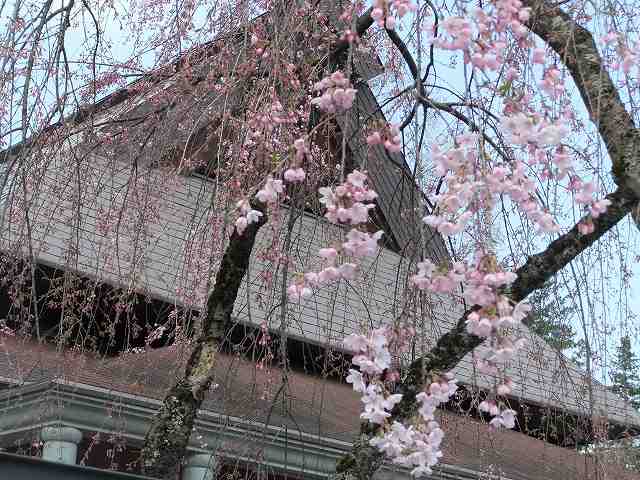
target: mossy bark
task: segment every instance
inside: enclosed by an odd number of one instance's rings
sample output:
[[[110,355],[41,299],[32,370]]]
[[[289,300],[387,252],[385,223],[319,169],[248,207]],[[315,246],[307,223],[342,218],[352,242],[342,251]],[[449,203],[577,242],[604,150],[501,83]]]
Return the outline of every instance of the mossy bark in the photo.
[[[255,202],[252,207],[264,213],[259,222],[249,225],[241,236],[234,230],[222,259],[213,290],[208,298],[206,315],[194,347],[186,366],[184,376],[169,390],[146,435],[141,455],[142,472],[147,475],[162,479],[172,479],[176,477],[187,448],[197,413],[211,384],[218,351],[231,320],[231,316],[240,285],[247,270],[251,254],[258,231],[266,220],[266,213],[263,205]]]

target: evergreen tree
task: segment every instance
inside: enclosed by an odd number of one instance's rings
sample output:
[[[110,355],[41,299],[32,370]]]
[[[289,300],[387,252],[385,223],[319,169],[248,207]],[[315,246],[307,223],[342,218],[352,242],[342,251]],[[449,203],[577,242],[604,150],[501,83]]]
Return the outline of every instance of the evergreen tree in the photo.
[[[530,302],[533,308],[530,314],[533,320],[533,322],[531,330],[542,338],[552,347],[560,352],[576,349],[579,345],[575,340],[575,333],[569,322],[573,314],[573,307],[567,304],[567,296],[561,296],[558,292],[558,286],[553,282],[548,282],[544,287],[530,295]]]
[[[617,349],[615,357],[612,363],[612,367],[610,375],[613,384],[612,390],[630,402],[635,409],[640,409],[640,359],[634,354],[631,344],[630,336],[623,336]]]
[[[569,357],[573,363],[581,369],[586,370],[586,366],[587,346],[585,340],[582,338],[575,342],[572,348],[572,351]]]

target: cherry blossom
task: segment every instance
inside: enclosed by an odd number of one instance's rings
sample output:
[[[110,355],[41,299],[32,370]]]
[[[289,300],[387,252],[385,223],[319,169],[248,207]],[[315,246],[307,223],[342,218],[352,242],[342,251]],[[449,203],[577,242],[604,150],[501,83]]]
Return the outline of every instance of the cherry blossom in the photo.
[[[283,185],[281,180],[274,180],[270,175],[266,181],[262,189],[260,189],[256,195],[256,198],[260,201],[264,203],[275,203],[278,198],[278,194],[283,193]]]
[[[515,422],[516,412],[511,409],[504,409],[491,420],[490,423],[491,426],[496,429],[503,427],[510,429],[515,427]]]
[[[355,170],[347,175],[347,180],[334,189],[327,187],[321,187],[318,191],[320,195],[320,203],[325,205],[327,210],[325,217],[333,223],[354,225],[346,235],[346,241],[338,246],[321,248],[317,253],[329,265],[317,272],[308,272],[299,278],[295,287],[289,287],[288,292],[290,299],[297,302],[302,298],[308,296],[306,288],[313,287],[320,287],[330,282],[342,279],[347,280],[354,280],[359,264],[352,262],[345,262],[337,264],[339,254],[350,256],[355,260],[375,254],[383,232],[379,231],[372,234],[366,231],[359,230],[357,226],[367,222],[369,218],[369,210],[374,208],[374,204],[362,202],[370,202],[378,198],[376,193],[367,186],[368,181],[366,173]]]
[[[347,379],[355,391],[361,394],[364,406],[361,418],[382,427],[379,434],[370,439],[369,443],[390,458],[392,463],[412,469],[412,475],[417,477],[431,473],[431,469],[442,456],[441,445],[444,435],[434,415],[438,405],[449,400],[457,390],[456,380],[450,373],[436,378],[424,392],[419,393],[416,397],[420,405],[418,419],[408,426],[396,421],[388,422],[392,410],[402,399],[402,395],[390,392],[386,386],[390,376],[384,374],[389,370],[391,358],[390,347],[398,352],[407,351],[414,330],[410,328],[393,329],[389,328],[372,329],[367,335],[359,334],[351,334],[344,339],[344,347],[354,353],[353,364],[359,367],[359,371],[351,368]]]
[[[262,213],[256,210],[251,208],[248,200],[244,199],[237,203],[237,207],[240,212],[240,215],[236,221],[235,226],[238,234],[242,235],[249,224],[258,222],[263,215]]]
[[[346,253],[355,257],[373,256],[377,250],[378,244],[377,246],[378,240],[382,237],[383,231],[378,231],[373,234],[371,234],[354,229],[351,229],[347,235],[347,242],[343,243],[343,247]]]
[[[360,393],[364,393],[366,389],[366,384],[364,383],[363,376],[359,371],[353,369],[349,369],[349,374],[346,378],[347,383],[353,384],[353,390]]]
[[[304,181],[306,174],[302,168],[298,167],[299,168],[293,168],[287,169],[284,173],[284,178],[287,182],[294,183],[298,183]]]
[[[399,126],[395,124],[390,124],[380,131],[374,131],[366,137],[366,141],[368,145],[383,145],[386,150],[390,152],[401,152],[401,139]]]
[[[329,113],[334,113],[344,111],[350,109],[356,96],[357,90],[351,87],[351,82],[344,75],[341,71],[337,71],[314,85],[314,90],[323,92],[322,95],[311,100],[311,103],[320,109]]]
[[[426,290],[436,293],[453,293],[462,285],[464,298],[472,305],[478,308],[467,315],[467,330],[472,334],[488,340],[483,347],[474,351],[474,361],[479,371],[486,374],[499,375],[500,369],[525,345],[524,338],[516,338],[514,329],[525,319],[532,308],[527,302],[520,302],[514,305],[500,292],[501,288],[514,282],[517,278],[516,274],[504,270],[498,264],[494,255],[479,252],[476,256],[476,263],[471,266],[458,262],[450,266],[438,267],[428,260],[418,263],[418,272],[410,278],[410,283],[420,290]],[[479,409],[495,417],[492,427],[513,425],[508,412],[504,415],[494,402],[486,401],[480,404]],[[510,379],[503,373],[503,379],[496,387],[496,394],[502,396],[510,394],[514,386]],[[426,405],[425,415],[434,409],[433,405]],[[431,394],[441,391],[437,389]]]
[[[310,153],[306,140],[303,138],[299,138],[294,141],[295,159],[296,163],[299,164],[304,160],[304,157]]]
[[[323,187],[319,189],[321,204],[325,205],[327,211],[324,216],[333,223],[347,223],[353,225],[364,223],[368,220],[368,212],[376,206],[370,203],[366,204],[362,202],[371,202],[377,198],[377,194],[366,186],[366,175],[356,170],[347,176],[347,181],[339,186],[334,190],[328,187]]]
[[[382,393],[382,387],[377,384],[369,384],[366,388],[362,398],[364,405],[364,410],[359,417],[372,423],[381,425],[384,424],[385,420],[391,416],[390,412],[396,404],[401,401],[403,395],[397,394],[393,394],[385,396]]]
[[[401,18],[410,11],[415,11],[418,7],[409,0],[374,0],[371,16],[379,26],[392,30],[396,27],[396,19],[392,15],[392,8],[396,12],[398,17]]]
[[[311,289],[304,285],[304,283],[294,283],[287,288],[287,292],[288,296],[291,301],[298,301],[304,298],[310,297],[312,293]]]

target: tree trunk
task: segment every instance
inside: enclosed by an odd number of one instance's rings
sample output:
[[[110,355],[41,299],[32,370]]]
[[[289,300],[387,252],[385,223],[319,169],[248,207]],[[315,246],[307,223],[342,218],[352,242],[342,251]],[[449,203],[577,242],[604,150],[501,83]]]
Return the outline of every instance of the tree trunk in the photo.
[[[217,274],[214,287],[208,299],[206,316],[201,326],[201,330],[186,366],[184,376],[169,390],[146,435],[141,455],[141,463],[144,474],[154,477],[164,479],[174,478],[185,455],[197,413],[211,384],[218,351],[230,322],[233,309],[241,283],[248,267],[251,254],[258,231],[266,221],[266,212],[263,205],[254,201],[253,208],[264,213],[259,221],[248,226],[241,236],[234,229]]]

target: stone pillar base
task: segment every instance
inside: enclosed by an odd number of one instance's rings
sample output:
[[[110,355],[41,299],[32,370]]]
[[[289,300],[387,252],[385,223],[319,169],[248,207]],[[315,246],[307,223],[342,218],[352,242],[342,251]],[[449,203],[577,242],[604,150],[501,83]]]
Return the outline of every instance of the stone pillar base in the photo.
[[[77,447],[82,439],[82,431],[71,427],[44,427],[41,432],[40,436],[44,443],[42,455],[42,459],[55,462],[67,464],[75,464],[77,455]]]
[[[211,454],[192,454],[186,461],[182,471],[182,480],[214,480],[217,464],[216,458]]]

